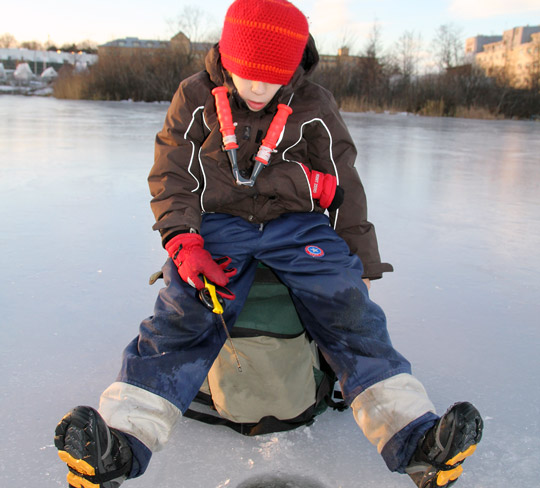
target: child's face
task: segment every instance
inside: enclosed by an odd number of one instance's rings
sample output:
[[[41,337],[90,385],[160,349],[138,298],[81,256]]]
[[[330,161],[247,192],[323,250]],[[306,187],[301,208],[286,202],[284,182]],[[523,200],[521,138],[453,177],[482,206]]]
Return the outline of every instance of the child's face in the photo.
[[[249,108],[251,110],[255,112],[262,110],[272,99],[282,85],[244,79],[231,72],[232,79],[240,97],[245,101]]]

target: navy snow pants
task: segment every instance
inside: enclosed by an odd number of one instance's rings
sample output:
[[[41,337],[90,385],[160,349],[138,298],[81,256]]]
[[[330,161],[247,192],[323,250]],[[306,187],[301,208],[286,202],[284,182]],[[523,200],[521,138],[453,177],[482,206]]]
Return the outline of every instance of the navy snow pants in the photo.
[[[362,280],[363,268],[359,257],[351,255],[347,244],[335,232],[324,214],[309,213],[305,214],[287,214],[262,226],[249,223],[243,219],[225,214],[204,214],[200,233],[205,241],[205,247],[214,257],[229,256],[238,272],[227,285],[236,295],[236,299],[225,303],[224,318],[228,327],[232,328],[243,306],[253,281],[258,261],[262,262],[272,269],[289,289],[302,322],[337,375],[345,398],[348,403],[369,386],[397,374],[411,372],[410,363],[393,348],[387,331],[385,315],[380,307],[370,300],[367,289]],[[168,400],[184,412],[193,400],[226,339],[220,318],[201,304],[196,290],[181,279],[173,262],[169,258],[163,267],[165,286],[159,293],[153,315],[141,323],[139,336],[126,347],[118,380],[143,388]]]

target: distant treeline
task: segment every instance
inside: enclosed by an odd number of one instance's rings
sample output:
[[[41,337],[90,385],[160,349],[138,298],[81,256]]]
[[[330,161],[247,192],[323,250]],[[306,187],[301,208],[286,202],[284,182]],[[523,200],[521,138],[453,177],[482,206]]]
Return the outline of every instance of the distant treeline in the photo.
[[[422,76],[407,76],[400,73],[399,69],[374,57],[364,57],[352,63],[321,64],[312,76],[313,80],[332,91],[341,109],[348,111],[380,111],[407,112],[424,115],[484,118],[536,118],[540,116],[540,89],[514,89],[507,82],[486,77],[481,71],[469,66],[446,70],[441,73]],[[54,95],[58,98],[91,99],[107,100],[162,101],[171,99],[180,81],[203,68],[203,59],[197,56],[164,50],[153,53],[137,52],[127,55],[112,55],[100,56],[99,61],[85,72],[77,73],[67,66],[62,69],[54,86]]]
[[[331,90],[342,109],[348,111],[379,111],[406,112],[423,115],[440,116],[452,116],[476,118],[512,118],[527,119],[540,117],[540,89],[513,89],[505,79],[487,78],[480,68],[468,65],[445,70],[440,73],[421,76],[404,76],[392,66],[385,66],[373,59],[364,58],[357,66],[336,66],[317,71],[313,76],[316,81]]]
[[[62,68],[54,85],[54,96],[58,98],[108,100],[161,101],[167,101],[171,99],[181,80],[200,70],[203,66],[195,57],[163,49],[150,53],[143,51],[135,51],[130,54],[100,56],[98,62],[90,67],[87,71],[81,72],[74,71],[73,66],[67,65]]]

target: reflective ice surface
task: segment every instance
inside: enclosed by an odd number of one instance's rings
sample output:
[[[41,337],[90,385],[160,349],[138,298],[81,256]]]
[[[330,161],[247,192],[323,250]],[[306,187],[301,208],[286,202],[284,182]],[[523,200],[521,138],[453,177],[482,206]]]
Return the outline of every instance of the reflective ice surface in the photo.
[[[357,166],[369,197],[370,219],[376,224],[382,257],[393,264],[396,271],[372,286],[372,297],[385,308],[394,343],[413,363],[415,374],[423,381],[440,413],[456,400],[469,400],[476,404],[487,420],[484,439],[457,486],[473,488],[506,488],[514,483],[535,487],[540,456],[539,306],[540,288],[540,124],[520,121],[479,121],[394,115],[344,114],[359,151]],[[158,268],[165,256],[152,224],[146,178],[153,159],[153,137],[162,124],[167,104],[66,101],[3,95],[0,99],[0,303],[3,322],[0,331],[0,363],[2,374],[0,430],[4,438],[0,452],[1,486],[65,486],[65,470],[52,444],[53,429],[60,417],[77,404],[97,405],[99,394],[115,377],[124,345],[136,334],[139,321],[151,313],[157,286],[147,286],[148,276]],[[374,448],[364,438],[349,413],[325,412],[313,426],[277,435],[246,438],[227,430],[182,419],[166,450],[155,455],[147,474],[125,486],[200,487],[210,488],[260,486],[293,487],[396,488],[413,486],[408,478],[388,472]]]

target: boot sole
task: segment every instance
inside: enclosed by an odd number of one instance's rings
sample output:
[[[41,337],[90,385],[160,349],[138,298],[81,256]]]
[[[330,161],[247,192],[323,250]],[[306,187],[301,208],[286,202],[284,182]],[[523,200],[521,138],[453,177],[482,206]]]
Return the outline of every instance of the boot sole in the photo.
[[[451,459],[447,460],[445,464],[449,466],[459,465],[452,469],[438,472],[435,479],[436,487],[448,487],[452,485],[463,472],[461,464],[465,459],[474,453],[482,437],[483,423],[482,419],[477,409],[470,403],[465,402],[453,405],[448,412],[455,416],[454,423],[454,438],[457,437],[461,440],[457,445],[452,446],[452,451],[456,453]]]
[[[84,476],[96,476],[96,465],[98,472],[103,469],[101,455],[101,442],[98,427],[97,429],[98,418],[96,412],[92,409],[85,407],[78,407],[73,411],[71,419],[70,429],[75,429],[81,432],[80,438],[84,439],[90,437],[87,432],[95,425],[95,430],[92,429],[91,436],[94,440],[94,449],[88,449],[88,443],[85,443],[80,451],[73,449],[71,453],[64,450],[59,450],[58,454],[61,460],[67,464],[70,468]],[[73,488],[102,488],[103,485],[93,483],[89,480],[70,471],[67,476],[68,485]]]

